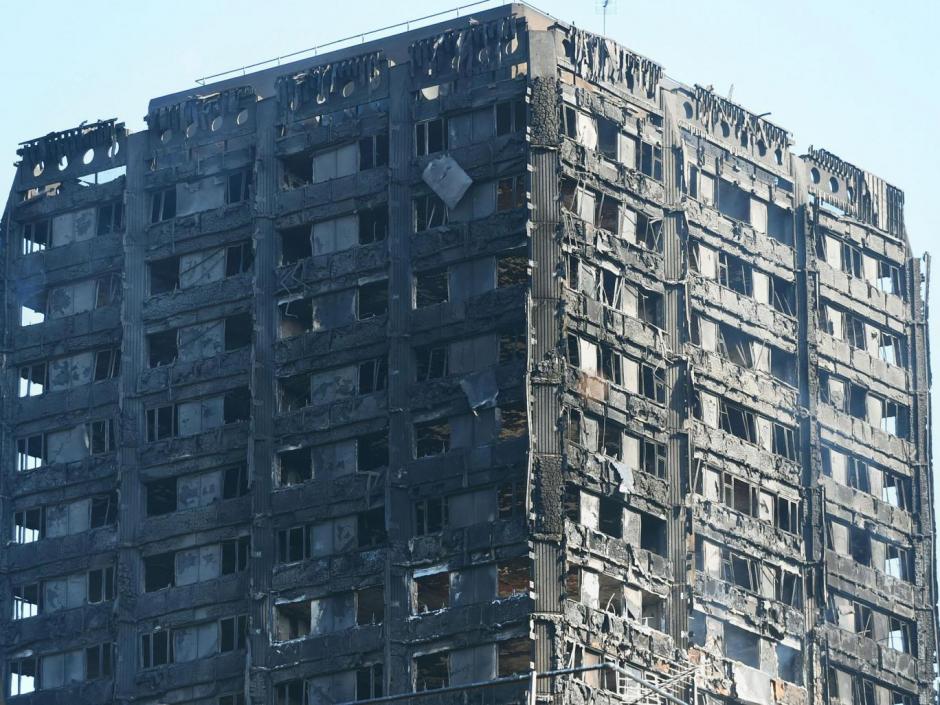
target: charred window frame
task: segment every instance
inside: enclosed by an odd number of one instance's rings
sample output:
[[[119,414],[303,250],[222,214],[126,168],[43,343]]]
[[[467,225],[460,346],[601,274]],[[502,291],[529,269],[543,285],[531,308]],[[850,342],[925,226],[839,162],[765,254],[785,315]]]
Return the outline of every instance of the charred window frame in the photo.
[[[638,306],[639,319],[650,325],[661,329],[663,326],[663,295],[657,292],[648,291],[637,286]]]
[[[95,282],[96,291],[95,308],[98,309],[119,303],[121,299],[121,280],[119,275],[115,274],[110,274],[105,276],[97,278]]]
[[[886,640],[888,647],[901,653],[910,654],[916,653],[915,638],[916,630],[913,624],[907,620],[893,615],[888,616],[888,632]]]
[[[414,232],[418,233],[432,228],[444,226],[448,223],[448,212],[444,203],[436,194],[429,193],[416,196],[413,201]]]
[[[109,349],[99,350],[95,352],[95,363],[93,381],[96,382],[112,379],[119,377],[121,368],[121,363],[120,348],[111,348]]]
[[[359,245],[365,245],[375,243],[386,240],[388,233],[388,208],[384,203],[383,205],[358,211],[358,229]]]
[[[234,276],[239,274],[251,272],[253,268],[254,258],[254,246],[250,240],[226,247],[226,277]]]
[[[415,534],[420,536],[440,533],[448,525],[448,497],[436,497],[417,500],[414,504],[415,528]]]
[[[50,235],[51,231],[49,218],[25,223],[22,225],[21,244],[21,254],[26,255],[44,251],[51,246]]]
[[[178,330],[172,329],[147,335],[148,363],[151,368],[167,365],[175,363],[178,357]]]
[[[225,203],[229,205],[239,203],[248,200],[250,188],[251,174],[248,169],[242,169],[229,174],[226,179]]]
[[[775,512],[776,526],[786,532],[795,535],[799,535],[800,531],[800,505],[799,501],[791,500],[777,495],[775,505]]]
[[[45,322],[48,307],[49,293],[46,289],[23,294],[20,303],[20,327],[26,327],[39,324]]]
[[[172,186],[161,190],[155,191],[151,193],[151,215],[150,222],[153,224],[174,218],[176,214],[177,205],[176,200],[176,187]]]
[[[888,504],[905,511],[911,511],[913,508],[912,497],[912,484],[910,478],[888,471],[883,471],[883,478],[881,499]]]
[[[863,351],[867,351],[867,343],[866,326],[865,322],[858,317],[845,311],[843,314],[843,320],[845,340],[851,348]]]
[[[152,442],[172,438],[176,436],[178,432],[177,426],[176,409],[175,405],[170,404],[151,408],[146,410],[146,437],[148,442]]]
[[[526,104],[524,98],[519,98],[508,101],[499,102],[494,106],[495,118],[495,131],[496,137],[521,131],[526,128]]]
[[[906,355],[901,337],[889,332],[878,331],[879,341],[879,358],[886,363],[893,366],[906,367]]]
[[[305,525],[300,525],[277,531],[277,562],[281,564],[295,563],[310,558],[309,527]]]
[[[501,483],[497,489],[497,497],[498,517],[502,520],[509,520],[520,517],[524,517],[526,512],[526,498],[527,486],[524,481],[512,481]]]
[[[7,692],[10,697],[28,694],[42,689],[42,682],[40,668],[40,657],[36,656],[16,658],[9,661],[9,688]]]
[[[640,170],[643,174],[661,182],[663,179],[663,149],[660,143],[651,143],[644,140],[641,142],[640,157]]]
[[[357,547],[361,549],[374,548],[383,545],[387,539],[385,520],[385,509],[383,505],[357,514]]]
[[[383,357],[361,362],[358,367],[358,391],[359,395],[371,394],[380,391],[385,390],[387,385],[388,369],[387,358]]]
[[[449,346],[445,344],[418,346],[414,348],[416,381],[420,382],[443,378],[448,376]]]
[[[253,332],[253,326],[251,313],[246,312],[226,317],[224,320],[224,348],[226,352],[241,349],[251,345]]]
[[[13,542],[16,544],[26,544],[35,542],[45,538],[45,512],[43,506],[33,508],[14,512],[13,533]]]
[[[504,333],[499,335],[498,346],[499,350],[498,359],[500,364],[505,364],[519,360],[525,360],[527,352],[525,335],[521,333]]]
[[[640,468],[645,472],[661,479],[666,479],[666,445],[644,438],[640,440],[639,448],[640,450]]]
[[[249,387],[241,387],[225,393],[223,400],[223,423],[226,424],[243,422],[248,421],[251,417],[252,395]]]
[[[124,228],[124,205],[122,201],[115,201],[111,203],[100,205],[97,210],[96,227],[96,235],[99,236],[110,234],[123,232]]]
[[[240,464],[223,469],[223,476],[222,499],[225,500],[232,499],[246,495],[249,489],[248,474],[248,470],[246,465]]]
[[[877,265],[877,272],[876,287],[883,293],[898,296],[906,300],[905,291],[905,283],[904,270],[894,264],[882,260],[878,260]]]
[[[450,425],[446,419],[435,419],[427,421],[413,423],[413,433],[414,441],[413,454],[416,459],[444,454],[450,450]]]
[[[795,287],[793,282],[785,280],[774,275],[769,275],[768,279],[770,289],[769,296],[772,307],[778,312],[790,317],[795,316]]]
[[[274,687],[275,701],[275,705],[307,705],[306,696],[306,687],[303,680],[297,679],[276,684]]]
[[[525,401],[502,404],[497,408],[497,418],[498,428],[497,439],[501,441],[524,437],[528,431],[528,414]]]
[[[17,472],[24,472],[37,469],[42,467],[48,463],[46,439],[46,433],[41,433],[17,439]]]
[[[226,653],[234,651],[243,650],[247,648],[248,631],[248,616],[244,614],[223,618],[219,620],[219,644],[218,649],[219,653]]]
[[[449,273],[447,267],[419,272],[415,272],[413,276],[414,286],[414,294],[413,305],[416,309],[443,303],[449,301]]]
[[[18,396],[21,398],[39,396],[45,393],[48,385],[48,365],[44,362],[40,362],[20,367],[19,376]]]
[[[387,134],[378,134],[364,137],[359,140],[359,170],[361,171],[388,165],[389,159],[389,142]]]
[[[87,601],[91,604],[96,604],[113,600],[116,594],[115,585],[115,573],[113,565],[104,568],[96,569],[89,571],[87,575]]]
[[[414,657],[414,691],[419,692],[449,687],[450,655],[446,650]]]
[[[389,461],[388,446],[388,430],[358,436],[356,440],[356,460],[357,464],[356,471],[361,473],[376,472],[388,466]]]
[[[383,664],[377,663],[356,669],[356,700],[359,701],[384,697],[384,687]]]
[[[12,590],[12,602],[13,606],[12,619],[16,621],[37,616],[43,612],[43,591],[41,581],[26,585],[14,586]]]
[[[905,581],[910,583],[913,571],[912,553],[907,547],[885,542],[885,555],[884,572],[888,575]]]
[[[172,256],[148,262],[149,290],[150,296],[175,291],[180,288],[180,256]]]
[[[277,230],[280,246],[280,262],[282,266],[291,264],[312,257],[311,223],[305,223],[297,226],[279,229]]]
[[[750,410],[721,398],[719,404],[719,420],[721,429],[749,443],[758,443],[755,414]]]
[[[497,183],[497,206],[496,210],[499,212],[521,208],[526,205],[526,182],[524,174],[500,178]]]
[[[859,249],[845,242],[841,242],[841,270],[850,277],[855,278],[863,279],[865,275],[863,261],[863,255]]]
[[[660,405],[665,405],[666,401],[666,371],[664,367],[654,367],[648,364],[644,363],[640,367],[640,391],[641,395],[654,402]]]
[[[718,256],[718,278],[719,284],[740,294],[749,297],[753,296],[753,280],[752,267],[739,258],[723,251]]]
[[[651,252],[662,254],[664,246],[662,235],[663,222],[662,218],[652,218],[646,214],[640,211],[636,211],[636,244],[645,249]],[[690,248],[695,251],[698,248]]]
[[[232,575],[247,570],[248,564],[250,545],[250,536],[243,536],[236,539],[226,540],[221,542],[221,560],[220,575]]]
[[[797,461],[796,430],[793,428],[777,422],[772,422],[772,452],[789,460]]]
[[[447,122],[445,118],[438,117],[433,119],[422,121],[415,124],[415,155],[419,157],[441,152],[447,149]]]
[[[89,422],[86,427],[86,431],[88,438],[88,446],[89,454],[93,456],[108,454],[116,449],[114,429],[114,424],[112,419],[103,419]]]
[[[314,475],[311,450],[310,446],[281,451],[277,455],[278,486],[286,487],[304,483],[312,480]]]
[[[306,373],[277,378],[277,386],[278,412],[287,413],[306,407],[310,404],[310,375]]]
[[[111,526],[116,523],[118,506],[116,493],[112,492],[107,494],[95,496],[91,498],[90,516],[89,525],[91,529]]]
[[[388,280],[384,280],[363,284],[358,287],[356,296],[357,310],[357,319],[361,321],[382,316],[388,313]]]
[[[173,641],[169,628],[140,635],[140,662],[141,668],[146,669],[170,664],[174,662]]]
[[[730,473],[724,472],[722,476],[722,489],[723,503],[728,507],[738,512],[754,518],[759,517],[759,491],[757,486]]]
[[[515,251],[515,252],[504,254],[497,257],[496,267],[497,281],[497,288],[502,288],[520,285],[526,285],[528,282],[528,267],[529,261],[525,251]]]

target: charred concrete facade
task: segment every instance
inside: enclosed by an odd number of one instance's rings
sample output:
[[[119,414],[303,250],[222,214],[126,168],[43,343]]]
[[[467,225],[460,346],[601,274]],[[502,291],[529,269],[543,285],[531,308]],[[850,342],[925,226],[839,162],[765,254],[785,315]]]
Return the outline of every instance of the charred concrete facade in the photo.
[[[383,698],[417,703],[638,702],[912,705],[935,702],[936,607],[924,261],[912,256],[905,236],[902,191],[822,149],[794,156],[787,131],[700,86],[679,85],[646,57],[520,5],[511,5],[151,101],[145,131],[130,134],[119,121],[99,122],[26,142],[2,223],[3,366],[0,441],[0,638],[4,696],[9,703],[320,704]],[[618,668],[530,676],[603,664]]]

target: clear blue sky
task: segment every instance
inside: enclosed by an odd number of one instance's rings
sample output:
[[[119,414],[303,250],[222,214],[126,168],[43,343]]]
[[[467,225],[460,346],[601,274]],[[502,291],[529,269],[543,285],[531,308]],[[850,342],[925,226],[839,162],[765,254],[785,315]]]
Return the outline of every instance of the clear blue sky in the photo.
[[[906,221],[914,253],[940,252],[938,196],[932,194],[940,161],[937,131],[940,121],[940,57],[936,30],[940,23],[940,3],[935,0],[797,0],[776,4],[754,0],[697,2],[612,0],[614,8],[607,21],[607,35],[662,64],[669,76],[686,83],[712,84],[725,96],[733,83],[733,99],[757,113],[772,111],[770,119],[793,133],[798,154],[811,144],[826,149],[904,189],[906,196]],[[149,98],[191,87],[195,78],[456,6],[456,0],[412,0],[408,3],[263,0],[127,2],[49,0],[39,3],[3,3],[0,7],[0,81],[6,97],[0,116],[0,198],[9,191],[17,142],[101,118],[119,117],[134,131],[141,129]],[[601,31],[598,0],[539,0],[538,7],[588,30]],[[940,341],[934,345],[934,369],[939,370]],[[934,314],[934,331],[940,330],[940,314]],[[940,286],[938,271],[933,290]]]

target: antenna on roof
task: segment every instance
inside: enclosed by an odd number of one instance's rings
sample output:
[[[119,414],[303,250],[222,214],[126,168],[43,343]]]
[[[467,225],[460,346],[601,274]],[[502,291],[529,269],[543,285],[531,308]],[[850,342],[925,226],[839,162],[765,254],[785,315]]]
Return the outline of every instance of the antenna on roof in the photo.
[[[616,12],[617,0],[596,0],[596,12],[603,14],[603,28],[602,32],[606,37],[606,21],[608,10],[612,13]]]

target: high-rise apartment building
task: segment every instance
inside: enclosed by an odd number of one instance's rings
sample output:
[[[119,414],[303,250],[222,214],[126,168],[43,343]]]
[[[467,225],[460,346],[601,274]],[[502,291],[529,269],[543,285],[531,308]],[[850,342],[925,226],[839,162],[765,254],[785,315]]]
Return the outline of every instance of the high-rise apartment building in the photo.
[[[113,119],[26,141],[2,223],[2,408],[0,412],[0,651],[4,697],[10,705],[315,705],[382,698],[401,703],[755,703],[761,705],[927,705],[936,701],[936,607],[924,262],[912,256],[905,234],[902,191],[822,148],[795,156],[786,130],[701,86],[679,85],[649,58],[516,3],[157,98],[150,103],[146,130],[131,134]]]

